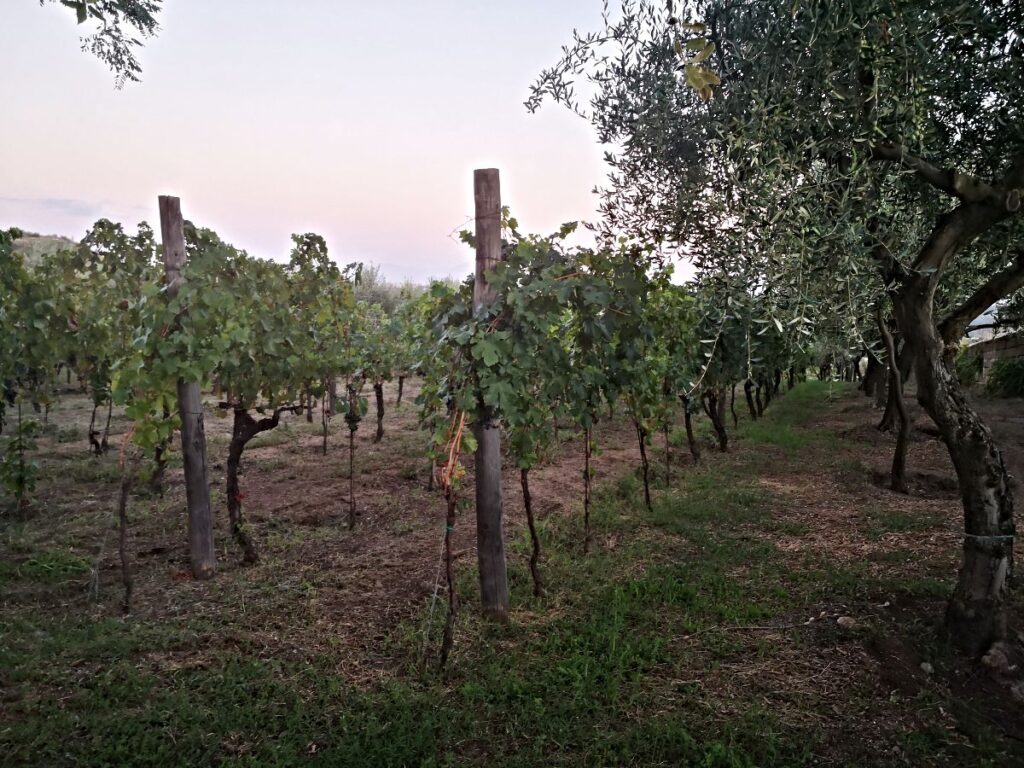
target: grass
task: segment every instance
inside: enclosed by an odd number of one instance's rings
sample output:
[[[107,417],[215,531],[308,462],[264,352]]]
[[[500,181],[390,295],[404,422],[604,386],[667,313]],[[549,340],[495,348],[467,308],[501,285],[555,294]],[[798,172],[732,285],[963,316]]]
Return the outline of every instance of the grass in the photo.
[[[862,527],[869,536],[877,539],[891,533],[919,533],[933,530],[943,527],[944,521],[940,518],[919,514],[914,512],[900,509],[868,509],[865,513]]]
[[[744,524],[759,518],[763,496],[749,483],[729,488],[710,471],[692,476],[693,483],[661,494],[648,524],[672,534],[666,551],[652,534],[632,538],[624,547],[580,555],[577,522],[563,518],[545,519],[545,577],[558,591],[541,601],[531,597],[528,574],[518,558],[510,567],[514,603],[537,613],[537,621],[518,619],[507,627],[484,624],[474,616],[475,575],[464,568],[458,582],[465,601],[451,670],[444,676],[422,670],[417,661],[422,644],[422,622],[413,622],[388,642],[405,672],[368,687],[354,685],[338,672],[329,654],[302,661],[262,654],[260,648],[223,640],[231,619],[185,619],[152,625],[110,620],[72,625],[38,616],[0,631],[0,663],[20,689],[35,692],[12,704],[12,716],[0,730],[0,747],[14,764],[65,764],[101,765],[231,764],[242,765],[458,765],[490,763],[497,754],[507,766],[692,764],[706,766],[798,765],[807,758],[810,739],[799,738],[756,702],[724,718],[690,686],[678,684],[695,660],[673,638],[719,624],[761,620],[782,597],[772,589],[752,591],[728,571],[758,547],[738,552],[713,532],[721,522]],[[597,536],[629,535],[643,516],[637,478],[631,473],[596,493],[593,516]],[[704,564],[674,557],[685,533],[715,552]],[[74,669],[78,682],[56,707],[67,669]],[[714,638],[715,653],[730,657],[737,651],[727,638]]]
[[[52,584],[60,583],[69,579],[80,577],[91,570],[91,563],[88,559],[64,550],[52,550],[42,552],[29,558],[15,567],[15,576],[30,581]]]
[[[803,621],[841,601],[846,609],[865,612],[892,596],[935,602],[948,585],[922,571],[909,578],[876,571],[875,564],[904,566],[913,554],[906,549],[847,565],[831,562],[827,552],[800,556],[777,549],[772,534],[807,535],[808,524],[784,519],[761,475],[781,462],[811,462],[823,440],[811,422],[839,391],[813,382],[774,401],[764,421],[743,424],[734,452],[724,457],[709,451],[700,467],[674,470],[674,484],[657,488],[652,512],[645,509],[637,473],[629,470],[594,490],[592,553],[582,555],[579,515],[541,515],[546,597],[534,598],[524,556],[530,550],[524,534],[510,541],[509,575],[515,613],[507,626],[478,619],[473,558],[461,559],[456,581],[462,604],[450,668],[439,675],[433,661],[444,618],[443,601],[382,637],[365,637],[365,649],[346,647],[330,635],[299,632],[333,618],[322,598],[332,574],[317,564],[282,564],[275,578],[211,582],[229,599],[174,607],[155,621],[99,617],[56,601],[43,610],[20,610],[0,624],[0,762],[11,765],[464,766],[696,766],[716,768],[811,765],[841,753],[850,765],[953,765],[953,740],[939,707],[950,708],[940,694],[910,702],[880,698],[859,661],[839,674],[842,694],[830,700],[816,681],[838,657],[857,659],[862,640],[876,629],[866,618],[857,634]],[[69,550],[42,546],[14,528],[8,530],[8,549],[19,548],[18,564],[0,564],[0,582],[19,587],[57,584],[84,575],[90,564]],[[283,556],[331,528],[275,527],[264,543],[267,558]],[[926,531],[928,522],[876,509],[863,522],[872,530]],[[1005,743],[993,737],[971,753],[971,765],[1010,765]],[[840,742],[815,725],[819,711],[841,723]],[[295,441],[307,432],[299,426],[268,433]],[[902,730],[891,722],[909,708],[914,725]],[[398,522],[388,530],[396,537],[412,534],[412,525]],[[884,751],[860,737],[884,733]],[[811,683],[798,682],[810,666]],[[351,675],[356,665],[370,674]]]

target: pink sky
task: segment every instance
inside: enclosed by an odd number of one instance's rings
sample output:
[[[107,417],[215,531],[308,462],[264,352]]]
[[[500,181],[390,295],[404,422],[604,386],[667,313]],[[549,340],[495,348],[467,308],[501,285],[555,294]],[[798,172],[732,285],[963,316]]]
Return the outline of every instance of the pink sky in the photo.
[[[338,0],[170,0],[161,15],[162,31],[142,50],[143,82],[115,92],[111,73],[79,49],[73,14],[55,4],[40,7],[35,0],[5,0],[2,16],[7,35],[0,51],[5,111],[0,130],[0,225],[79,237],[94,219],[105,216],[132,225],[143,219],[157,225],[156,195],[179,194],[185,215],[258,256],[286,259],[292,232],[316,231],[326,237],[335,260],[373,262],[392,280],[464,275],[471,270],[471,252],[448,236],[472,215],[472,169],[495,166],[502,171],[503,197],[527,231],[549,232],[568,220],[593,219],[596,201],[590,190],[603,179],[602,151],[587,123],[552,104],[531,117],[521,105],[537,72],[554,62],[574,27],[593,29],[599,21],[599,0],[522,1],[511,3],[435,0],[428,2],[355,3]]]

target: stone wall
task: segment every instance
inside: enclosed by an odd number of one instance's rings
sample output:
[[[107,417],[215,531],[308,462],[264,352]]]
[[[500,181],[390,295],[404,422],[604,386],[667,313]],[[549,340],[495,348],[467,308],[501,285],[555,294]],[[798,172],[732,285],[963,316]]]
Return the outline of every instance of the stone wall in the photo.
[[[980,381],[983,385],[987,380],[993,364],[998,359],[1024,357],[1024,330],[1016,333],[1006,335],[972,345],[970,349],[972,353],[981,354],[982,358],[982,372]]]

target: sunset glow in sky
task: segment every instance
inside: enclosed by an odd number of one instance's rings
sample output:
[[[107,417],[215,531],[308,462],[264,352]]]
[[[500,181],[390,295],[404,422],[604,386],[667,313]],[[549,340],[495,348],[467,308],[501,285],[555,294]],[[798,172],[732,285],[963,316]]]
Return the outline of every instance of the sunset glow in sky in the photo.
[[[0,129],[0,225],[80,238],[92,221],[104,216],[131,226],[145,219],[157,228],[156,199],[159,194],[180,195],[185,216],[260,257],[287,259],[291,233],[313,231],[324,235],[337,262],[372,261],[392,280],[465,275],[471,270],[472,253],[451,234],[472,216],[472,169],[495,166],[502,171],[503,203],[510,205],[525,231],[547,233],[566,221],[593,218],[597,200],[590,190],[603,179],[602,153],[587,122],[552,104],[530,116],[522,104],[537,73],[556,61],[573,28],[592,29],[599,24],[600,0],[521,0],[511,3],[444,0],[367,3],[339,0],[167,0],[160,16],[162,31],[141,50],[142,82],[116,92],[112,73],[80,49],[73,14],[57,5],[40,6],[36,0],[0,0],[5,39],[0,51],[4,106]]]

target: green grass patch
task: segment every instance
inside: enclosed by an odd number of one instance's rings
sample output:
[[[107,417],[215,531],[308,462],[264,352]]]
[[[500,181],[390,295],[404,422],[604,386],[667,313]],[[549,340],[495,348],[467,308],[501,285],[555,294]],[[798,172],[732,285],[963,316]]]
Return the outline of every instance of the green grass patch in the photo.
[[[55,584],[80,577],[90,571],[92,566],[91,561],[86,558],[64,550],[50,550],[39,553],[16,565],[8,565],[8,568],[13,570],[13,575],[21,579],[48,584]]]
[[[877,539],[891,533],[905,533],[924,532],[934,530],[943,526],[945,521],[940,518],[932,515],[923,515],[903,510],[883,509],[870,509],[866,511],[861,525],[862,529],[868,536]]]

